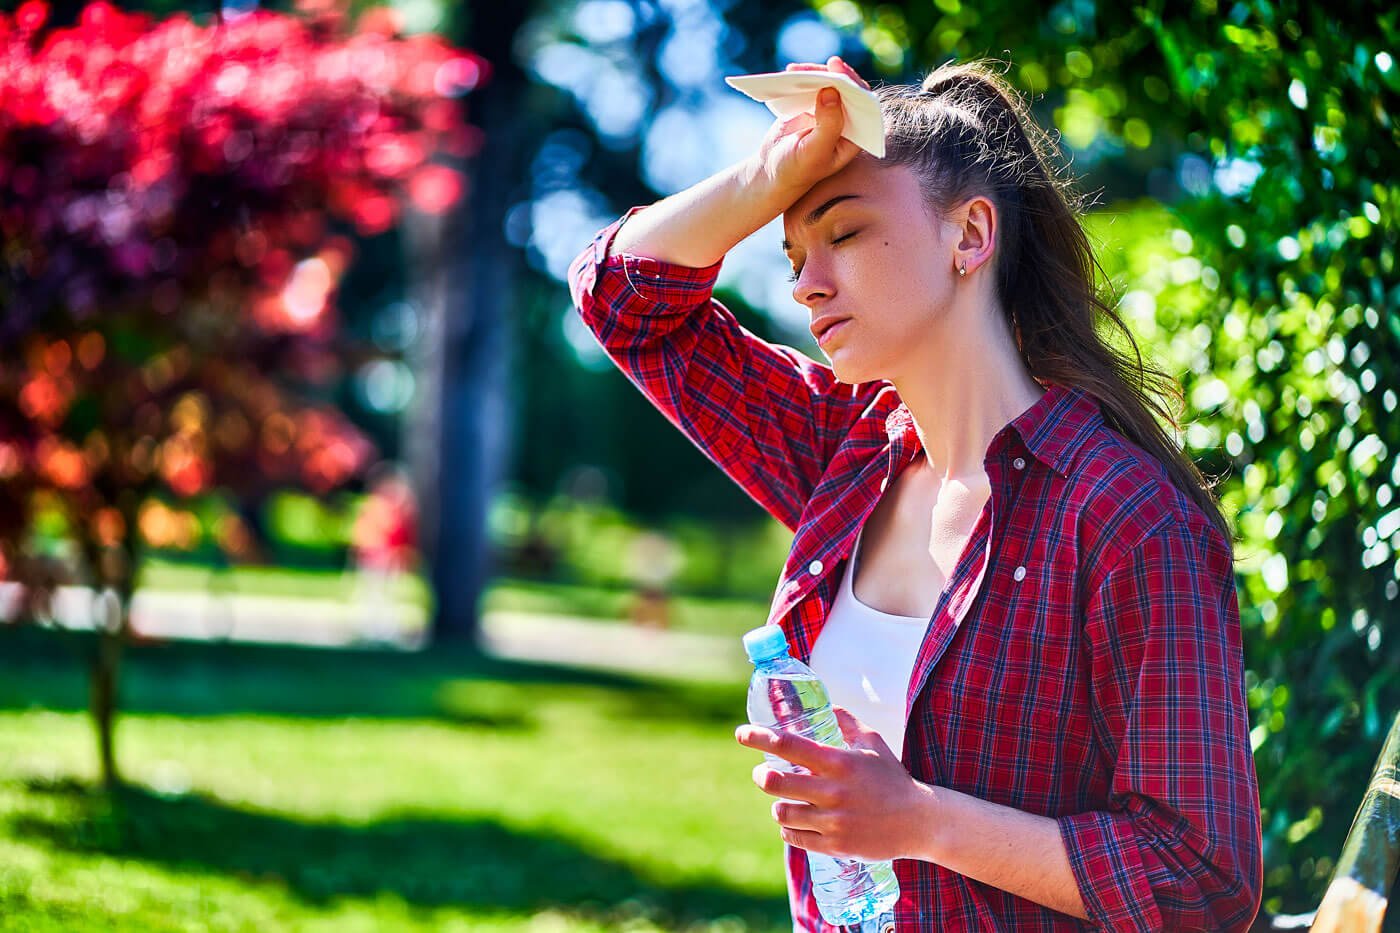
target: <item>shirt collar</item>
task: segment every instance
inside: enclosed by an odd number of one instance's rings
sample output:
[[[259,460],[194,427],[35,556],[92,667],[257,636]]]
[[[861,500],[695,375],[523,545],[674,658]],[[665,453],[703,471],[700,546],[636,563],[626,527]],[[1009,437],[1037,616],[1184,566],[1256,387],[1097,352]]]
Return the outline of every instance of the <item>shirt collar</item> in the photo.
[[[1096,426],[1103,422],[1102,410],[1096,398],[1085,389],[1051,383],[1045,392],[1033,405],[1010,422],[1009,426],[1018,434],[1028,451],[1037,459],[1062,476],[1066,477],[1077,453]],[[905,404],[901,403],[886,416],[886,432],[892,444],[909,447],[911,454],[920,448],[912,416]]]

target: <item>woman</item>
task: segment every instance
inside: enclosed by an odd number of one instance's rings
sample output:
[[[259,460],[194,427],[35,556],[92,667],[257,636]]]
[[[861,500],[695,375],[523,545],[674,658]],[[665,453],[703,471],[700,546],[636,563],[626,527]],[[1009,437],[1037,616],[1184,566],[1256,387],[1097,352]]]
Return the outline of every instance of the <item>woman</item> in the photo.
[[[663,413],[764,508],[796,533],[769,617],[830,686],[849,750],[743,725],[737,740],[805,766],[809,775],[754,769],[783,832],[795,929],[826,930],[812,900],[804,850],[894,861],[901,885],[897,930],[1247,929],[1259,905],[1262,870],[1258,800],[1250,746],[1230,530],[1201,475],[1156,420],[1172,382],[1103,339],[1100,322],[1128,332],[1094,290],[1092,253],[1067,194],[1049,166],[1050,148],[1012,90],[989,68],[965,63],[936,69],[917,87],[882,87],[887,155],[877,160],[840,136],[843,114],[834,90],[821,91],[816,113],[775,125],[752,158],[608,226],[571,268],[570,285],[579,312],[614,361]],[[753,336],[710,294],[725,252],[781,213],[797,299],[830,366]],[[854,71],[838,58],[798,69]]]

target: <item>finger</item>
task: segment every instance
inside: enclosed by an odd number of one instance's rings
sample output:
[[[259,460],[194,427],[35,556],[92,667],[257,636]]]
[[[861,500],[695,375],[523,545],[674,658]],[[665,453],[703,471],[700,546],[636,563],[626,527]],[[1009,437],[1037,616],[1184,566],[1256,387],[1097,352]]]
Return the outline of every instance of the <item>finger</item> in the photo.
[[[780,833],[784,842],[795,847],[805,849],[813,849],[819,847],[821,843],[821,835],[815,832],[783,828]]]
[[[847,709],[833,704],[833,710],[839,726],[848,744],[877,751],[883,756],[893,754],[878,731],[866,725]]]
[[[841,142],[841,129],[846,123],[846,109],[841,103],[841,95],[833,87],[824,87],[816,93],[816,125],[812,130],[813,140],[807,145],[819,153],[836,154],[837,143]]]
[[[785,67],[785,71],[816,71],[833,72],[846,75],[866,90],[872,90],[870,84],[854,69],[838,57],[834,56],[826,64],[804,63],[790,63]]]
[[[831,71],[844,74],[850,77],[866,90],[871,90],[871,87],[865,79],[851,66],[838,56],[832,56],[828,62],[827,69]]]
[[[821,810],[811,804],[791,801],[778,800],[773,803],[771,810],[774,820],[784,828],[821,833],[825,823]]]
[[[779,135],[785,135],[814,127],[816,123],[814,115],[804,111],[782,122],[779,126]]]
[[[848,743],[865,744],[874,730],[869,728],[857,717],[847,709],[833,703],[832,710],[843,735]]]
[[[753,768],[752,777],[755,784],[767,794],[788,799],[799,800],[822,806],[829,806],[833,800],[828,782],[819,776],[782,771],[771,767],[766,763],[762,763]]]
[[[838,765],[842,750],[821,744],[790,732],[778,732],[762,727],[745,724],[739,727],[734,734],[741,745],[770,753],[789,762],[805,767],[814,772],[825,772]]]
[[[834,88],[826,87],[819,90],[817,98],[815,115],[816,131],[827,145],[834,145],[834,140],[839,138],[844,121],[844,111],[839,93]]]
[[[860,147],[842,136],[836,143],[834,163],[837,169],[843,167],[853,160],[861,151]]]

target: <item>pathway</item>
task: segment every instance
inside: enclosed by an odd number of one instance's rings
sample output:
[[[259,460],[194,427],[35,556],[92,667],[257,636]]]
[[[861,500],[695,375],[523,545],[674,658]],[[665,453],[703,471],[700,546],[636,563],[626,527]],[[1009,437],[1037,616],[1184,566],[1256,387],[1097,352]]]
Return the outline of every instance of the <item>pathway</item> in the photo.
[[[386,603],[380,606],[324,598],[142,589],[133,599],[132,628],[137,635],[162,639],[223,640],[333,647],[375,646],[403,650],[421,649],[426,626],[425,610],[418,606]],[[483,648],[500,657],[620,671],[727,680],[746,677],[748,666],[738,641],[727,637],[639,628],[628,624],[574,617],[500,611],[487,613],[483,620]],[[92,628],[105,604],[87,587],[63,587],[54,595],[54,616],[66,628]],[[12,616],[20,592],[14,584],[0,582],[0,619]]]

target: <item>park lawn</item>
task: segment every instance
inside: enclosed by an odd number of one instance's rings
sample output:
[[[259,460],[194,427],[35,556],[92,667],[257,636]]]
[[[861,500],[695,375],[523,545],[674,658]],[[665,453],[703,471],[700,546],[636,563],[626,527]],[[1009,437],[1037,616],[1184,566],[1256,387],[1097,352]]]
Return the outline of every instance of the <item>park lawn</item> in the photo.
[[[84,686],[77,660],[88,636],[0,628],[0,930],[535,930],[788,930],[780,845],[766,798],[748,779],[757,756],[733,742],[733,728],[743,717],[743,686],[638,679],[454,654],[348,652],[242,645],[167,644],[142,646],[128,653],[117,747],[132,788],[112,796],[94,790],[93,737],[82,707]]]

